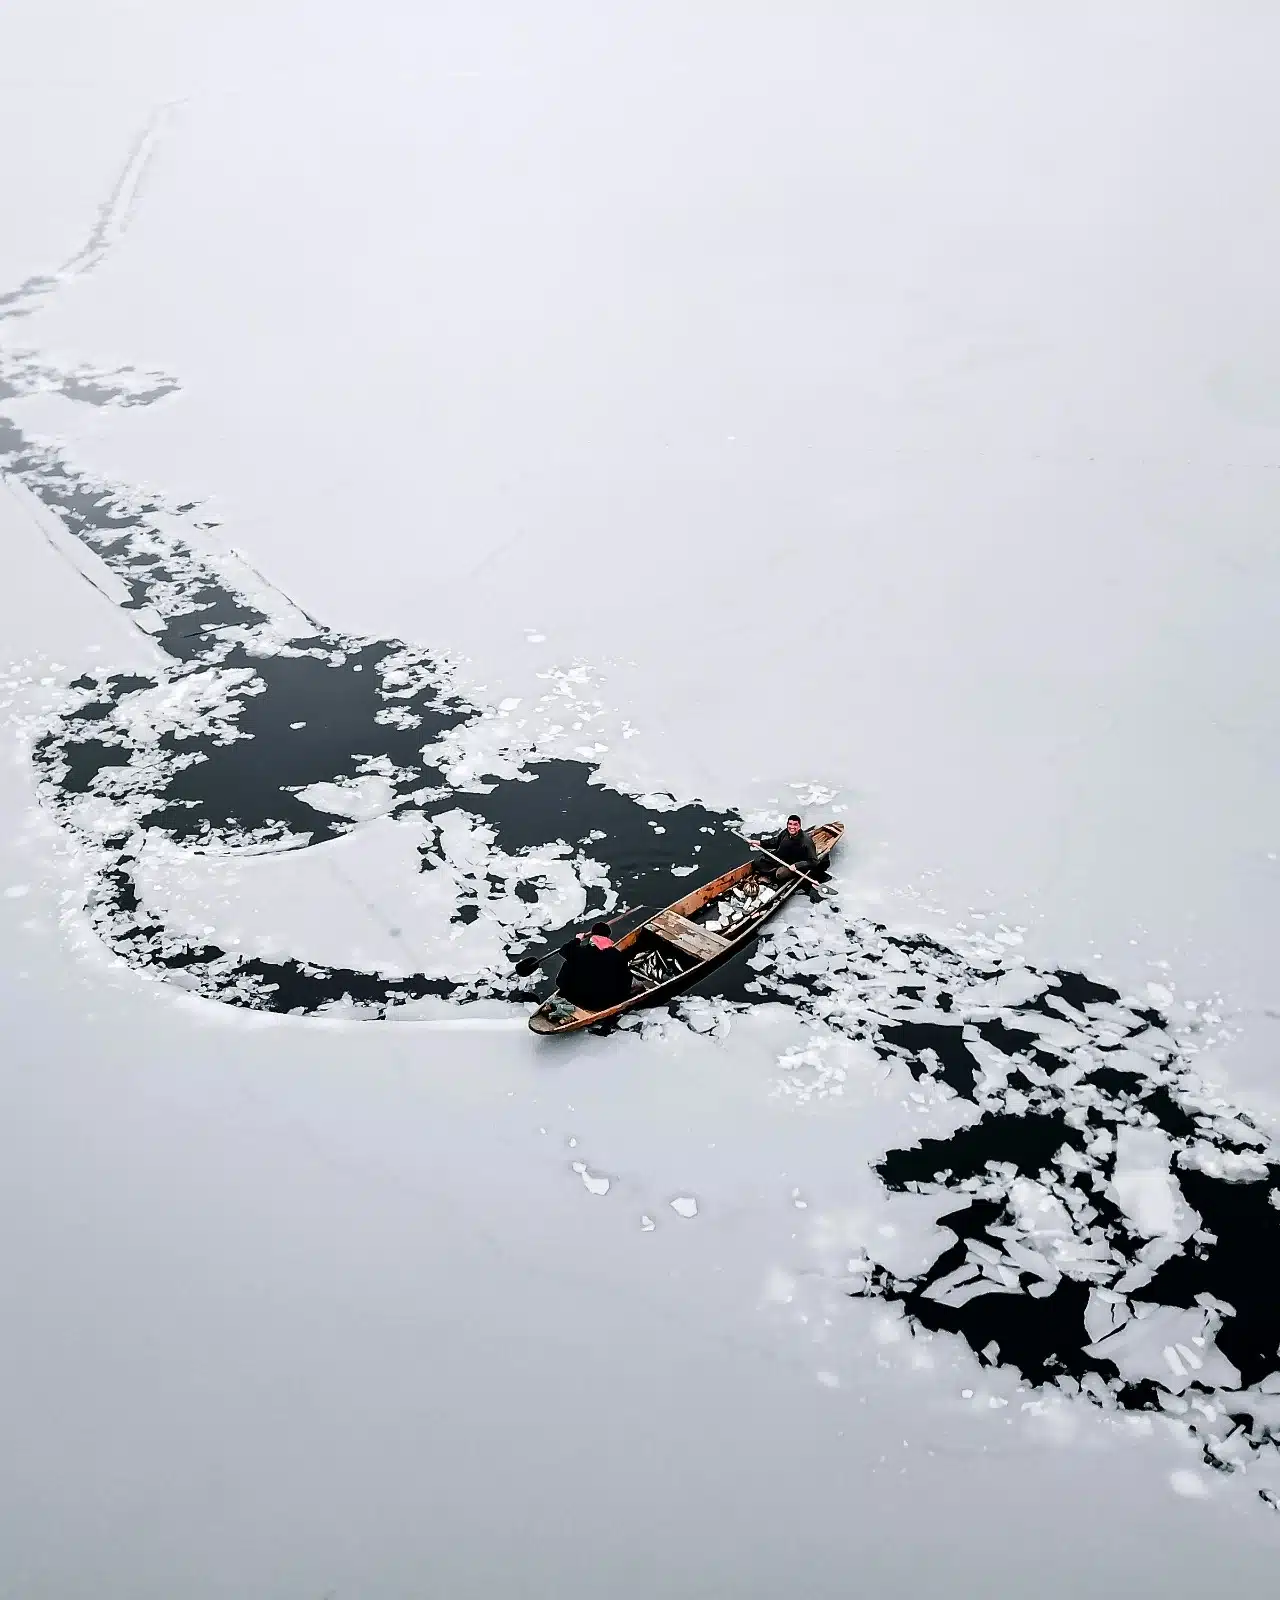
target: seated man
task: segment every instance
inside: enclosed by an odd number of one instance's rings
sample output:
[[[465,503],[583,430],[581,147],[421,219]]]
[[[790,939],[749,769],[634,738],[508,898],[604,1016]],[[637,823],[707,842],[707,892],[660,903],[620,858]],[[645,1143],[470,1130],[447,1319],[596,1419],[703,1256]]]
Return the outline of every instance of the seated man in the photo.
[[[597,922],[588,934],[575,937],[561,947],[559,953],[564,959],[557,981],[558,992],[579,1008],[590,1011],[606,1010],[628,998],[632,989],[630,969],[626,958],[613,943],[608,922]]]
[[[825,863],[820,859],[811,838],[803,829],[801,818],[795,813],[788,818],[785,830],[773,838],[749,840],[752,849],[763,848],[770,853],[755,866],[757,875],[782,883],[790,882],[798,873],[819,880],[827,875]],[[813,901],[819,898],[817,890],[810,884],[805,884],[805,891]]]

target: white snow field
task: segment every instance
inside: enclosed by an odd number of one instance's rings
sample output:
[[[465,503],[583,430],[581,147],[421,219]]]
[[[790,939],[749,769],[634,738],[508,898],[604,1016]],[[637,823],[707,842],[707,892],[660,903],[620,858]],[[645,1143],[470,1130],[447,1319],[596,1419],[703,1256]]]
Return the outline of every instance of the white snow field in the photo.
[[[8,153],[0,247],[0,818],[0,1258],[3,1262],[0,1594],[19,1600],[417,1600],[421,1597],[1024,1597],[1262,1592],[1280,1556],[1280,992],[1280,552],[1280,211],[1272,198],[1280,18],[1264,6],[1185,4],[426,5],[13,0],[0,11],[0,123]],[[826,902],[791,901],[748,965],[613,1034],[535,1042],[511,960],[600,910],[673,899],[795,808],[848,825]]]

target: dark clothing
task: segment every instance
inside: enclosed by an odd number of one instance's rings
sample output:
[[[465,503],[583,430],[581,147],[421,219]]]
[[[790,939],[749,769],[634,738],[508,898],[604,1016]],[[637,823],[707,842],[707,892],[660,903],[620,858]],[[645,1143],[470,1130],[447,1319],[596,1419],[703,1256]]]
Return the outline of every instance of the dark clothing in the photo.
[[[770,856],[761,856],[755,867],[757,874],[780,884],[794,881],[796,874],[793,867],[810,878],[821,879],[827,877],[827,868],[820,858],[809,834],[802,829],[793,835],[786,830],[773,838],[766,838],[761,841],[764,848],[771,852]],[[819,900],[818,891],[809,883],[802,883],[801,887],[811,900]],[[780,865],[771,857],[777,857],[788,865]]]
[[[799,866],[802,871],[809,872],[819,866],[819,857],[810,835],[801,829],[794,835],[785,830],[773,838],[763,838],[761,844],[783,862]],[[763,861],[768,862],[769,858],[765,857]]]
[[[787,866],[777,866],[766,860],[763,864],[757,866],[757,874],[769,881],[782,885],[793,883],[804,869]],[[801,880],[800,887],[810,900],[816,902],[822,897],[812,882]],[[822,879],[829,875],[828,869],[823,866],[817,869],[818,878]]]
[[[575,938],[561,947],[559,954],[565,959],[558,976],[557,988],[559,993],[582,1009],[593,1011],[608,1009],[628,998],[631,992],[631,973],[625,956],[613,945],[601,949],[589,940]]]

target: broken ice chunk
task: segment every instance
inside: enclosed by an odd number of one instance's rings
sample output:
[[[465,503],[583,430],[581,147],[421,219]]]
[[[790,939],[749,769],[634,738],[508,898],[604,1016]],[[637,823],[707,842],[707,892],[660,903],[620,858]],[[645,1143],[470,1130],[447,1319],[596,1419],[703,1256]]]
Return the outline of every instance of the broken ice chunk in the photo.
[[[1185,1309],[1134,1301],[1134,1316],[1113,1332],[1085,1347],[1087,1354],[1113,1362],[1123,1379],[1132,1383],[1148,1378],[1175,1395],[1182,1392],[1193,1381],[1205,1387],[1233,1389],[1239,1386],[1239,1372],[1212,1342],[1221,1321],[1219,1314],[1200,1307]]]
[[[991,1282],[985,1278],[971,1260],[952,1273],[933,1283],[923,1290],[924,1295],[945,1305],[960,1307],[976,1296],[1000,1291],[994,1290]]]
[[[1094,1286],[1090,1289],[1088,1302],[1084,1315],[1085,1329],[1091,1340],[1099,1341],[1118,1330],[1128,1320],[1132,1313],[1127,1301],[1121,1296],[1107,1289]]]
[[[1133,1231],[1147,1238],[1185,1238],[1192,1229],[1188,1227],[1189,1213],[1177,1181],[1170,1171],[1172,1146],[1167,1136],[1157,1129],[1122,1127],[1117,1131],[1114,1173],[1110,1187],[1111,1196],[1125,1215]]]
[[[611,1181],[608,1177],[592,1174],[585,1163],[580,1161],[572,1163],[572,1170],[581,1176],[584,1187],[591,1193],[597,1195],[607,1194],[611,1185]]]

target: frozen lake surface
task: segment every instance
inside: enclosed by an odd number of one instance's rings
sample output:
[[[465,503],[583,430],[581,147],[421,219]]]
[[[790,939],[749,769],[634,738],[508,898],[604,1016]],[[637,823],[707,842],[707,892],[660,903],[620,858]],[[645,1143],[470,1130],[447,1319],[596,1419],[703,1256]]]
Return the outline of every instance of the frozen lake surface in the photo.
[[[1195,1593],[1270,1571],[1280,1538],[1280,1143],[1276,1142],[1280,353],[1270,282],[1280,218],[1264,205],[1276,24],[1181,7],[991,17],[972,8],[586,11],[265,8],[216,20],[144,3],[122,18],[75,4],[13,7],[0,24],[14,180],[0,294],[0,527],[6,543],[0,853],[10,1420],[0,1458],[0,1580],[17,1596],[545,1594],[583,1585],[614,1595]],[[662,904],[744,856],[743,838],[794,810],[848,825],[829,898],[797,905],[697,992],[604,1036],[535,1042],[514,963],[600,912]]]

